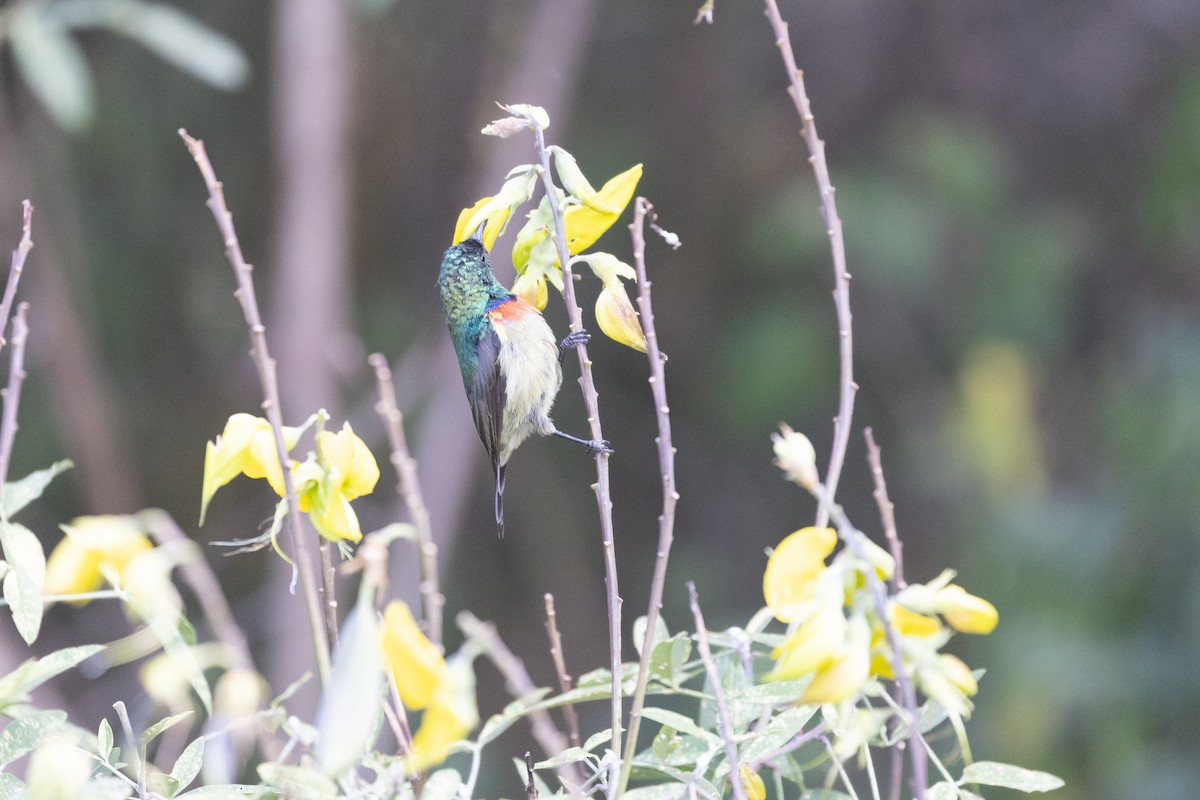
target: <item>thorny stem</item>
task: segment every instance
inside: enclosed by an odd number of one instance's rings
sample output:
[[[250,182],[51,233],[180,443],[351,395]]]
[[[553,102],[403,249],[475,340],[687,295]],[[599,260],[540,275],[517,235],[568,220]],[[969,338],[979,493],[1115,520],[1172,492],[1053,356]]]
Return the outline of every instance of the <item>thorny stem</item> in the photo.
[[[561,692],[565,693],[572,688],[572,680],[566,669],[561,637],[557,625],[557,618],[554,600],[552,593],[545,593],[544,598],[546,617],[545,625],[550,645],[550,652]],[[567,724],[569,738],[572,745],[578,747],[581,743],[578,716],[573,704],[566,704],[563,708],[564,717]]]
[[[402,414],[398,408],[392,376],[387,360],[381,353],[374,353],[368,359],[376,375],[379,397],[376,410],[384,422],[391,446],[390,460],[398,476],[397,492],[404,500],[416,531],[420,576],[419,590],[421,595],[426,632],[432,642],[440,647],[442,643],[442,622],[445,599],[440,592],[437,564],[438,548],[433,538],[430,516],[424,500],[415,459],[411,455],[407,445]]]
[[[694,582],[689,580],[686,584],[689,596],[689,603],[695,624],[698,649],[716,700],[720,731],[724,744],[726,756],[729,766],[728,776],[733,796],[737,800],[747,800],[745,792],[740,780],[738,754],[734,739],[735,735],[716,664],[709,646],[706,629]]]
[[[8,473],[15,436],[18,428],[18,411],[22,384],[25,377],[24,366],[25,349],[28,336],[28,327],[25,315],[30,305],[25,301],[18,305],[13,321],[12,350],[10,373],[7,387],[0,392],[3,397],[3,410],[0,416],[0,494],[7,481]]]
[[[638,284],[638,301],[642,327],[646,340],[650,372],[650,384],[658,427],[657,444],[663,496],[662,512],[659,517],[659,539],[647,613],[647,623],[642,646],[637,679],[632,699],[627,737],[618,786],[618,793],[623,792],[630,777],[649,677],[649,667],[657,621],[661,612],[669,554],[672,546],[676,504],[679,498],[675,482],[675,459],[666,389],[664,360],[659,349],[651,300],[651,284],[647,277],[644,254],[645,249],[644,224],[648,214],[653,220],[653,207],[643,196],[634,200],[634,219],[630,225],[634,262]]]
[[[830,499],[834,498],[847,449],[857,387],[853,378],[853,348],[849,286],[850,276],[847,270],[842,224],[837,212],[834,188],[830,180],[825,154],[825,142],[819,138],[804,83],[802,71],[797,68],[788,32],[788,25],[782,18],[775,0],[765,0],[766,15],[770,22],[791,83],[788,91],[802,120],[802,132],[819,190],[822,215],[826,224],[832,254],[835,277],[834,295],[838,327],[840,372],[838,412],[834,422],[834,438],[826,479]],[[816,527],[824,527],[828,520],[827,510],[823,506],[818,509]]]
[[[31,224],[33,207],[28,199],[22,201],[23,213],[22,235],[17,248],[13,251],[9,276],[0,305],[0,349],[7,343],[4,334],[7,327],[12,307],[28,254],[34,245],[31,236]]]
[[[507,690],[514,699],[524,697],[537,689],[523,663],[508,647],[500,637],[492,623],[482,621],[469,612],[461,611],[456,618],[458,626],[465,636],[476,644],[496,667],[504,678]],[[530,713],[531,731],[548,758],[561,753],[568,748],[566,737],[558,730],[548,712],[543,708]],[[558,776],[570,785],[578,786],[584,780],[579,771],[579,764],[558,767]]]
[[[881,451],[875,441],[872,428],[868,427],[864,430],[869,464],[875,487],[873,492],[880,514],[885,536],[895,565],[892,581],[893,589],[898,591],[906,586],[903,569],[902,544],[898,536],[895,519],[894,504],[889,497],[882,467]]]
[[[609,477],[609,454],[602,451],[596,453],[597,482],[593,487],[597,497],[604,554],[612,690],[611,709],[612,751],[621,753],[622,711],[621,658],[621,600],[618,588]],[[534,127],[536,148],[541,167],[543,185],[548,197],[554,220],[554,233],[564,285],[563,294],[572,332],[583,331],[582,314],[576,298],[562,212],[550,171],[550,163],[542,128]],[[603,441],[598,400],[586,345],[580,345],[577,350],[581,373],[580,382],[592,440]]]
[[[179,133],[200,170],[209,194],[208,205],[223,239],[226,256],[234,270],[238,288],[235,294],[241,306],[249,329],[252,346],[251,352],[264,394],[262,406],[273,429],[277,454],[281,464],[288,464],[290,459],[284,437],[275,360],[269,354],[265,332],[258,306],[250,266],[245,260],[234,227],[232,215],[225,202],[222,185],[217,179],[204,147],[203,141],[192,137],[182,128]],[[288,511],[288,529],[314,648],[319,676],[324,684],[330,676],[329,632],[323,618],[321,597],[314,573],[314,561],[311,546],[302,529],[295,489],[290,470],[284,468],[283,473]]]
[[[851,549],[860,563],[864,565],[865,577],[871,592],[876,612],[884,631],[890,650],[890,660],[907,718],[915,800],[925,800],[928,786],[927,764],[917,723],[918,711],[915,690],[911,679],[904,667],[902,645],[899,633],[891,622],[888,613],[886,588],[868,561],[863,543],[866,536],[852,524],[840,506],[835,504],[827,488],[820,482],[810,487],[813,494],[835,524],[841,537]]]

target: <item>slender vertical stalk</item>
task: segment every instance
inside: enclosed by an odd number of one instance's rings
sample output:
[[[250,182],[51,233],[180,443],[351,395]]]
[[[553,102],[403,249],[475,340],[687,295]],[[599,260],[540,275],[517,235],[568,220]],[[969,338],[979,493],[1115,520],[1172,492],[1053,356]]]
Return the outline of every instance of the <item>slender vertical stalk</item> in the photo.
[[[234,271],[238,288],[235,292],[249,329],[252,346],[251,352],[264,394],[262,405],[273,430],[280,465],[288,465],[290,459],[283,435],[283,425],[275,362],[268,349],[264,325],[258,307],[250,265],[245,261],[234,227],[232,215],[225,202],[222,184],[218,181],[202,141],[191,137],[183,128],[179,133],[200,170],[209,194],[208,205],[223,239],[226,256]],[[290,470],[285,468],[283,472],[286,500],[288,505],[287,526],[305,606],[321,682],[328,681],[330,673],[329,641],[331,632],[326,629],[311,548],[302,528],[295,489]]]
[[[745,792],[740,780],[738,755],[729,710],[720,681],[720,677],[708,643],[707,633],[694,582],[689,580],[686,585],[689,595],[689,603],[695,623],[698,649],[716,700],[720,733],[724,742],[726,756],[729,766],[728,776],[733,796],[737,800],[747,800]]]
[[[676,504],[679,498],[675,482],[675,460],[666,390],[664,359],[659,349],[651,300],[651,284],[647,277],[644,253],[645,249],[644,224],[653,207],[643,196],[634,200],[634,219],[630,226],[635,270],[637,274],[639,311],[646,342],[650,373],[649,381],[659,430],[656,439],[663,496],[662,512],[659,516],[659,539],[647,613],[647,623],[643,641],[637,679],[631,704],[628,732],[621,767],[618,789],[623,792],[630,777],[649,676],[649,663],[652,655],[654,631],[661,611],[669,553],[672,546]]]
[[[788,25],[782,18],[775,0],[765,0],[766,14],[772,26],[791,84],[788,89],[802,121],[803,135],[820,194],[821,209],[831,247],[835,278],[834,296],[838,326],[840,371],[838,412],[834,424],[834,439],[825,481],[830,498],[834,498],[847,449],[857,387],[853,377],[853,346],[849,286],[850,276],[847,270],[842,224],[836,206],[835,189],[830,180],[825,154],[825,143],[818,135],[804,83],[802,71],[797,68],[788,32]],[[817,527],[824,527],[829,519],[826,509],[822,506],[817,513]]]
[[[604,452],[596,452],[597,481],[594,485],[599,511],[606,577],[606,592],[609,627],[610,665],[612,676],[611,717],[612,751],[621,753],[622,713],[621,663],[621,600],[618,589],[609,474],[609,454]],[[550,163],[542,128],[534,127],[536,148],[541,166],[543,183],[553,213],[555,229],[553,233],[557,246],[564,284],[563,294],[572,332],[583,331],[582,316],[576,297],[562,213],[550,171]],[[581,373],[580,380],[592,440],[603,440],[599,411],[598,398],[586,345],[577,347]]]
[[[0,391],[3,398],[3,409],[0,415],[0,494],[7,479],[13,446],[18,425],[18,412],[21,389],[25,377],[24,362],[28,330],[26,315],[29,306],[28,302],[22,302],[17,307],[13,322],[11,365],[7,387]]]
[[[898,536],[893,504],[889,497],[882,467],[881,452],[874,438],[873,431],[869,426],[864,431],[868,454],[868,459],[875,486],[873,494],[879,509],[886,539],[895,564],[892,582],[894,590],[904,589],[906,583],[903,569],[902,544]]]
[[[419,553],[420,591],[427,634],[431,641],[440,647],[442,643],[442,618],[445,599],[440,593],[437,565],[438,548],[433,538],[430,516],[424,500],[415,459],[411,456],[404,431],[402,414],[398,408],[391,372],[386,358],[382,354],[374,353],[368,359],[376,375],[379,398],[376,409],[385,423],[391,447],[390,460],[398,476],[397,492],[404,500],[415,528]]]
[[[13,250],[9,276],[0,304],[0,349],[6,344],[5,335],[12,307],[28,254],[34,245],[31,236],[31,226],[33,207],[28,199],[22,202],[23,216],[22,235],[17,248]]]
[[[545,626],[550,644],[550,652],[561,692],[565,693],[572,688],[572,680],[566,669],[561,637],[557,625],[557,618],[553,594],[546,593],[544,597],[546,620]],[[572,745],[578,747],[581,743],[581,739],[577,712],[573,704],[565,704],[562,709],[567,725],[569,738]]]

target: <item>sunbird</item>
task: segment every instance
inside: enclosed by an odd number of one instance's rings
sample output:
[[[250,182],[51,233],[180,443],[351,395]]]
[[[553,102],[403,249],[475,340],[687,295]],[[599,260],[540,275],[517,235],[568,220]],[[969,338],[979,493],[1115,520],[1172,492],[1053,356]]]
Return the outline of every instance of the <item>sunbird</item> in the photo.
[[[506,466],[514,450],[531,434],[554,435],[582,444],[592,453],[612,453],[606,441],[581,439],[559,431],[548,414],[562,383],[561,358],[569,350],[585,344],[591,337],[586,331],[571,332],[560,345],[538,309],[510,291],[497,280],[482,240],[483,225],[469,238],[449,248],[444,255],[437,281],[445,318],[457,356],[474,423],[491,462],[496,481],[495,514],[499,537],[504,536],[503,499]]]

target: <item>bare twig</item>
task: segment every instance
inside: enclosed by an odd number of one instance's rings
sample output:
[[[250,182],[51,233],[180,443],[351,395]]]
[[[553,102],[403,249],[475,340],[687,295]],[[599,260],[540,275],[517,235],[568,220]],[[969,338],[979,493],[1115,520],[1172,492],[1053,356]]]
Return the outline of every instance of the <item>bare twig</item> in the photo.
[[[416,532],[419,555],[420,582],[419,586],[427,635],[435,645],[442,646],[442,617],[445,600],[440,592],[437,564],[438,548],[433,539],[432,526],[421,488],[416,460],[410,454],[403,426],[403,417],[398,408],[391,372],[386,357],[376,352],[368,358],[377,378],[379,399],[375,407],[386,427],[391,447],[390,460],[398,476],[397,491],[406,504]]]
[[[927,764],[917,724],[918,707],[913,682],[904,667],[902,645],[899,633],[891,622],[888,614],[887,593],[885,586],[871,566],[864,547],[865,535],[853,525],[840,506],[834,503],[826,487],[820,483],[815,483],[810,489],[837,527],[841,538],[864,566],[865,577],[871,592],[876,613],[884,630],[890,651],[890,661],[907,719],[915,800],[925,800],[928,784]]]
[[[637,679],[631,705],[628,734],[620,772],[619,791],[623,791],[631,773],[647,686],[657,620],[661,612],[669,554],[672,546],[676,504],[679,498],[675,482],[675,457],[666,391],[664,360],[659,349],[651,300],[651,284],[647,277],[644,254],[645,247],[644,224],[647,216],[653,217],[653,206],[642,196],[634,200],[634,219],[630,226],[634,261],[638,284],[638,301],[642,327],[646,340],[650,372],[650,384],[658,427],[658,434],[655,440],[658,450],[663,497],[662,511],[659,517],[659,539],[647,613],[647,623],[643,641]]]
[[[505,679],[506,688],[514,699],[523,697],[535,691],[536,687],[521,661],[501,639],[492,623],[482,621],[469,612],[461,611],[456,618],[458,626],[465,636],[476,643]],[[548,758],[562,753],[568,746],[566,737],[558,729],[547,711],[541,708],[530,713],[531,732]],[[579,765],[575,763],[569,771],[566,764],[558,770],[559,777],[577,786],[583,781],[578,771]]]
[[[739,763],[737,749],[734,739],[735,735],[716,664],[709,646],[705,624],[698,600],[698,595],[693,581],[687,581],[689,601],[695,624],[698,649],[716,700],[720,732],[724,742],[726,757],[729,765],[728,776],[734,800],[746,800],[746,794],[739,778]]]
[[[8,473],[15,437],[18,427],[18,412],[21,388],[25,377],[24,366],[25,351],[28,334],[26,315],[29,305],[26,301],[18,305],[13,321],[12,350],[10,373],[7,387],[0,392],[3,397],[3,410],[0,416],[0,492],[7,481]]]
[[[262,406],[273,429],[277,454],[281,465],[287,465],[290,461],[282,430],[283,426],[275,362],[269,353],[265,332],[258,306],[250,266],[245,260],[234,228],[232,215],[225,202],[222,185],[217,179],[202,142],[180,128],[179,132],[202,175],[209,195],[208,203],[224,242],[226,255],[234,271],[238,287],[235,294],[242,308],[250,333],[253,358],[264,394]],[[330,675],[329,632],[323,619],[322,604],[314,570],[314,561],[310,545],[302,528],[295,489],[290,470],[285,468],[283,474],[288,510],[288,528],[317,662],[318,672],[324,683]]]
[[[618,589],[609,474],[609,454],[600,450],[596,455],[597,482],[593,485],[598,505],[604,554],[606,593],[609,628],[610,664],[612,689],[611,710],[612,751],[621,753],[622,711],[621,663],[621,600]],[[572,332],[583,331],[582,314],[576,298],[562,212],[550,171],[550,163],[542,128],[534,127],[536,148],[541,166],[543,184],[553,213],[555,229],[553,233],[556,241],[564,285],[563,294]],[[588,417],[591,438],[596,441],[603,440],[597,393],[592,374],[592,365],[585,345],[580,345],[577,350],[581,373],[579,380]]]
[[[527,779],[526,792],[528,800],[537,800],[539,795],[534,779],[534,772],[532,754],[527,750],[524,755],[524,760],[526,768]]]
[[[894,590],[903,589],[906,584],[903,571],[902,544],[897,533],[894,510],[894,504],[889,498],[882,467],[881,452],[875,441],[872,428],[867,427],[864,431],[868,454],[868,459],[874,482],[874,496],[879,510],[886,540],[895,563],[892,581]]]
[[[546,628],[550,644],[550,652],[555,669],[561,692],[565,693],[572,688],[572,679],[566,670],[561,638],[557,625],[557,618],[553,595],[547,592],[544,597],[546,617]],[[580,746],[581,740],[579,727],[578,716],[573,704],[565,704],[562,709],[567,725],[570,741],[573,746]]]
[[[336,592],[336,570],[332,556],[332,545],[330,541],[322,539],[319,546],[319,556],[320,562],[322,603],[326,630],[329,637],[329,645],[331,649],[336,647],[338,643],[338,621],[337,616],[338,602]]]
[[[825,480],[830,498],[835,496],[847,449],[857,387],[853,378],[853,348],[849,286],[850,275],[847,271],[842,224],[837,212],[834,188],[830,180],[825,154],[825,142],[819,138],[804,83],[802,71],[797,68],[788,32],[788,25],[782,18],[775,0],[765,0],[766,14],[772,26],[791,84],[788,91],[803,122],[803,137],[810,155],[809,160],[815,175],[821,197],[821,212],[826,225],[832,253],[835,277],[834,295],[838,325],[840,372],[838,413],[835,419],[833,444]],[[828,519],[826,510],[822,506],[818,511],[816,527],[825,527]]]
[[[756,771],[763,763],[770,763],[782,757],[819,738],[825,734],[827,729],[827,724],[822,721],[809,730],[800,732],[794,736],[786,744],[756,760],[749,762],[747,766]]]
[[[22,235],[17,248],[13,250],[9,276],[0,305],[0,349],[7,343],[4,333],[7,327],[12,307],[28,254],[34,245],[31,236],[31,224],[33,207],[28,199],[22,201],[23,213]]]

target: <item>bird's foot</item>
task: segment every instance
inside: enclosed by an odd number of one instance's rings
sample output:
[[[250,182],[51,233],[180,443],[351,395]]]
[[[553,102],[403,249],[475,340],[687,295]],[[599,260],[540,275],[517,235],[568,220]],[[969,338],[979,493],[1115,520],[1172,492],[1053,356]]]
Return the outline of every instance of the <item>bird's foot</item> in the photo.
[[[563,359],[568,351],[586,345],[590,340],[591,334],[585,330],[581,330],[572,332],[563,339],[559,346],[559,357],[560,361]]]
[[[586,440],[584,444],[590,455],[612,455],[614,452],[607,440]]]

